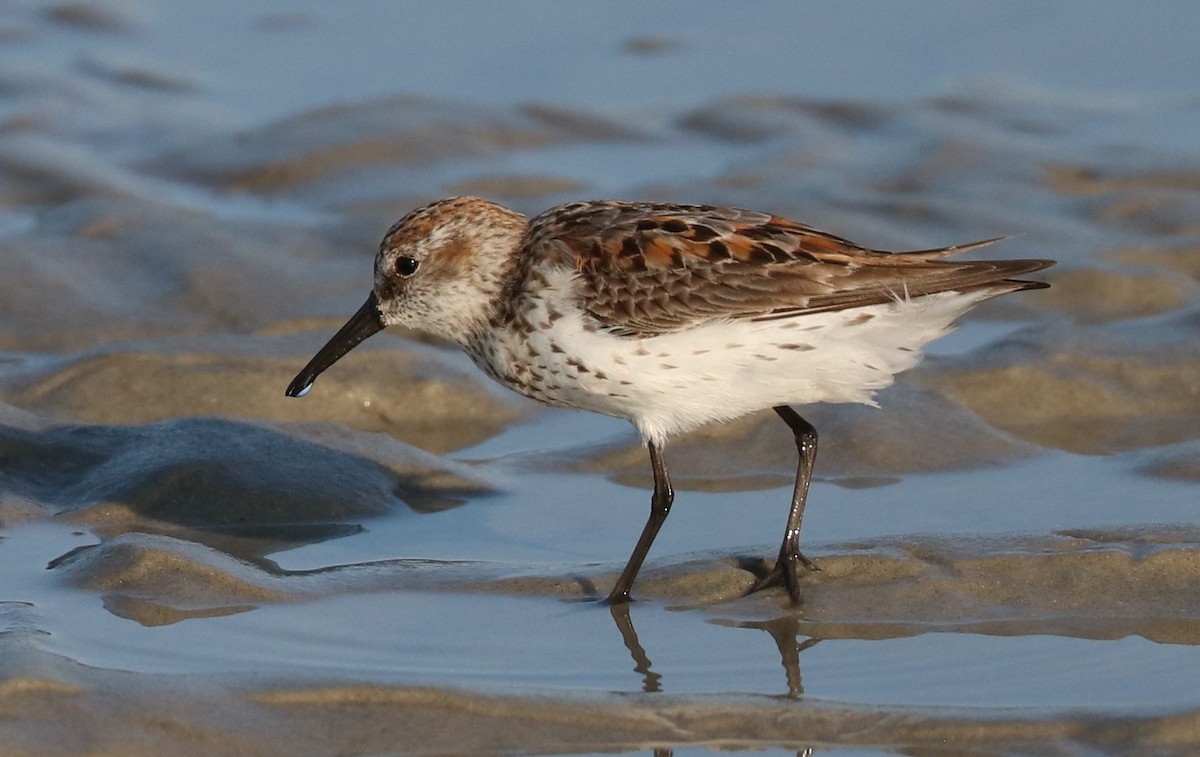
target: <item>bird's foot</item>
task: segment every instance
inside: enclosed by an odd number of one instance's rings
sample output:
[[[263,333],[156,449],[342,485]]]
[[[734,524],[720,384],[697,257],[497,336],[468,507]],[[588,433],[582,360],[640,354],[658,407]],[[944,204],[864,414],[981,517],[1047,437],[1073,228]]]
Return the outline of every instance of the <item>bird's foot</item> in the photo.
[[[632,601],[628,591],[622,591],[615,589],[606,597],[596,599],[600,604],[612,607],[626,606]]]
[[[799,606],[802,602],[799,584],[799,574],[801,567],[805,570],[814,572],[820,570],[817,564],[798,551],[792,554],[782,555],[776,561],[771,571],[754,583],[746,593],[748,595],[770,587],[782,585],[786,590],[793,606]]]

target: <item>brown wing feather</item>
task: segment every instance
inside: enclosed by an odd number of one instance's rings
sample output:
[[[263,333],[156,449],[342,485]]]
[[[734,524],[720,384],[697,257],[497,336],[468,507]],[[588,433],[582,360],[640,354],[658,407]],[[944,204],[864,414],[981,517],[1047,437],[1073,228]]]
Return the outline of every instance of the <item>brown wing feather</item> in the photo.
[[[997,294],[1045,285],[1010,278],[1052,266],[1052,260],[946,261],[945,256],[995,242],[991,240],[931,250],[895,253],[872,250],[785,218],[734,208],[599,201],[562,205],[532,220],[526,247],[531,256],[557,254],[579,271],[585,284],[584,308],[603,325],[620,333],[645,335],[679,330],[713,318],[771,319],[885,303],[904,296],[917,297],[943,291],[989,289]]]

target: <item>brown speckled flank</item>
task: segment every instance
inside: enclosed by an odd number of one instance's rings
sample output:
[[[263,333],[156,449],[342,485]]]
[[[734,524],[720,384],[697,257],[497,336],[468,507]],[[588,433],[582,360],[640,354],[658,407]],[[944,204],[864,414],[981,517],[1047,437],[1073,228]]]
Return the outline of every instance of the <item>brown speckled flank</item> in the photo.
[[[411,211],[387,232],[376,259],[374,290],[360,310],[313,358],[286,390],[289,396],[304,396],[318,375],[361,341],[390,324],[417,328],[460,345],[491,378],[529,397],[552,405],[590,410],[631,420],[648,446],[654,481],[650,518],[609,599],[623,603],[674,499],[663,451],[669,436],[705,424],[772,407],[794,433],[800,460],[785,535],[774,569],[751,589],[783,584],[794,604],[800,602],[799,570],[816,568],[799,550],[800,527],[817,447],[817,431],[789,406],[819,402],[873,402],[874,393],[919,361],[922,346],[948,332],[957,317],[985,298],[1046,285],[1016,278],[1052,265],[1048,260],[950,261],[950,254],[991,244],[994,240],[930,250],[896,253],[872,250],[779,216],[724,207],[600,201],[578,202],[557,206],[532,219],[478,198],[458,196]]]

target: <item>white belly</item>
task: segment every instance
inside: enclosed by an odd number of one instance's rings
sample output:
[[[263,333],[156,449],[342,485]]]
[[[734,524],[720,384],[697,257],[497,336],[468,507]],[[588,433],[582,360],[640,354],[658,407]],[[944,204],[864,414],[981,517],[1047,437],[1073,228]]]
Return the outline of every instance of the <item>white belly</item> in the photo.
[[[952,321],[988,294],[945,292],[910,300],[770,321],[721,320],[688,330],[650,337],[619,336],[589,328],[581,311],[559,307],[563,315],[552,319],[534,310],[529,320],[539,326],[527,334],[508,332],[489,354],[475,359],[489,374],[519,392],[548,404],[583,409],[632,420],[644,438],[664,442],[667,437],[713,421],[727,420],[776,405],[849,402],[873,404],[874,392],[891,384],[896,374],[913,366],[920,360],[922,346],[952,330]]]

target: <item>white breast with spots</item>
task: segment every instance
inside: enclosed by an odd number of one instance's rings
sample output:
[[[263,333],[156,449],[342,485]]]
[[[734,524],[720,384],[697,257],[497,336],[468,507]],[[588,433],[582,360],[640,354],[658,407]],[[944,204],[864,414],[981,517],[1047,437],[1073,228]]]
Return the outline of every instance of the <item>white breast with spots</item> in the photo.
[[[553,280],[525,313],[528,328],[500,333],[482,367],[501,382],[530,397],[554,405],[584,409],[632,420],[645,439],[661,440],[711,421],[727,420],[776,405],[849,402],[873,404],[874,392],[892,383],[894,375],[918,363],[921,346],[951,331],[954,319],[989,295],[951,292],[854,309],[775,320],[723,319],[685,330],[649,337],[618,336],[597,328],[570,296],[570,275]]]

